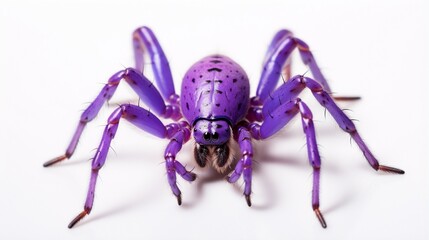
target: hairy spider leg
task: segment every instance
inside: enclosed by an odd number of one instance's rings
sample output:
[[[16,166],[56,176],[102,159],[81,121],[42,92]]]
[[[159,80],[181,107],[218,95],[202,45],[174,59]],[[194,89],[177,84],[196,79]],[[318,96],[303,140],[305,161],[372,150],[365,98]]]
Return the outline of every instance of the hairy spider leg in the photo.
[[[180,162],[176,160],[176,155],[181,149],[183,144],[185,144],[190,138],[190,126],[186,121],[182,121],[178,124],[172,123],[179,127],[175,134],[169,139],[171,139],[165,151],[164,157],[166,161],[166,164],[168,181],[173,193],[177,199],[178,205],[182,204],[181,192],[177,185],[176,180],[176,172],[186,180],[190,182],[196,180],[196,174],[186,170],[186,169]]]
[[[275,134],[287,124],[288,124],[291,119],[296,116],[298,112],[300,113],[302,122],[303,130],[306,136],[307,150],[310,165],[313,167],[313,180],[312,203],[313,209],[323,228],[328,227],[319,208],[320,203],[319,198],[319,191],[321,160],[317,145],[316,137],[312,113],[306,104],[300,98],[296,98],[280,105],[264,119],[262,125],[255,123],[250,123],[250,131],[253,138],[258,139],[265,139]]]
[[[306,136],[307,148],[308,155],[310,164],[313,168],[313,180],[312,201],[312,205],[313,209],[323,228],[328,227],[319,209],[320,203],[319,199],[320,179],[321,160],[317,145],[315,129],[313,121],[313,117],[312,113],[308,107],[304,102],[300,101],[298,97],[298,106],[300,111],[303,129]]]
[[[175,91],[173,80],[169,64],[164,52],[155,35],[151,29],[145,26],[138,28],[133,32],[132,37],[136,69],[143,73],[144,67],[144,59],[146,52],[149,56],[156,84],[159,89],[161,94],[165,100],[173,104],[177,104],[179,98]]]
[[[240,126],[237,131],[238,133],[238,138],[235,140],[238,142],[241,152],[242,158],[238,161],[234,170],[228,178],[228,182],[234,183],[238,180],[241,175],[243,175],[244,183],[244,195],[247,203],[249,207],[252,205],[250,196],[251,194],[252,171],[253,149],[251,140],[252,138],[250,133],[246,126]]]
[[[164,126],[162,122],[152,113],[141,107],[129,104],[123,104],[114,111],[109,117],[107,126],[105,128],[100,144],[92,161],[92,165],[89,186],[86,200],[84,206],[84,210],[73,219],[67,227],[71,228],[84,217],[90,213],[92,209],[94,200],[96,182],[99,171],[105,163],[109,148],[112,140],[115,136],[119,125],[120,119],[123,118],[130,122],[139,128],[151,134],[160,138],[167,138],[171,139],[170,143],[167,147],[165,154],[167,172],[168,176],[168,180],[173,192],[176,196],[180,205],[180,191],[176,184],[176,172],[186,180],[191,181],[195,180],[196,175],[185,168],[179,161],[175,160],[175,156],[180,149],[183,143],[189,140],[190,133],[189,126],[186,122],[174,123]]]
[[[263,69],[258,86],[256,96],[252,102],[262,104],[268,98],[275,88],[282,72],[289,71],[286,75],[286,79],[289,79],[290,75],[290,56],[294,49],[298,48],[302,60],[309,68],[314,77],[323,87],[329,94],[331,91],[329,84],[321,72],[309,47],[305,42],[298,38],[293,37],[289,30],[280,30],[275,36],[270,45],[265,58]],[[352,96],[350,97],[344,96],[346,97],[334,97],[339,100],[356,100],[361,98]]]
[[[295,98],[306,88],[310,89],[317,101],[328,110],[342,130],[350,134],[350,135],[360,148],[371,167],[378,171],[379,170],[401,174],[405,174],[403,170],[381,165],[379,163],[367,146],[363,141],[351,119],[338,107],[328,92],[326,92],[321,84],[310,78],[299,75],[294,77],[281,86],[272,94],[272,98],[267,100],[264,105],[261,112],[265,123],[267,121],[282,121],[272,117],[274,112],[276,112],[278,108],[282,106],[282,103],[287,102]],[[270,135],[278,131],[282,126],[275,124],[272,126],[267,127],[260,133]],[[263,138],[266,135],[262,135]]]
[[[82,114],[76,130],[69,145],[64,154],[47,162],[42,166],[47,167],[66,159],[70,158],[73,154],[77,146],[80,137],[87,123],[94,119],[105,102],[111,98],[116,90],[119,83],[123,78],[130,85],[144,103],[146,103],[149,108],[158,115],[165,118],[171,118],[177,120],[181,118],[180,110],[178,105],[166,105],[160,94],[156,88],[143,74],[132,68],[127,68],[127,69],[119,71],[109,78],[108,83],[103,88],[96,98]]]

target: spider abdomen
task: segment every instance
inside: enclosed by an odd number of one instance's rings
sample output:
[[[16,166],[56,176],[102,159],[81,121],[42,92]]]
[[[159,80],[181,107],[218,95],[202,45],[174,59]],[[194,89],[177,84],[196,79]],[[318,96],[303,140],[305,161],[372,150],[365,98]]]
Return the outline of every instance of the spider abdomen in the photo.
[[[244,118],[249,106],[249,81],[247,76],[242,67],[228,57],[220,55],[212,55],[204,58],[193,65],[186,73],[183,79],[181,90],[181,107],[183,115],[191,124],[198,118],[205,118],[209,119],[226,118],[233,126],[239,121]]]

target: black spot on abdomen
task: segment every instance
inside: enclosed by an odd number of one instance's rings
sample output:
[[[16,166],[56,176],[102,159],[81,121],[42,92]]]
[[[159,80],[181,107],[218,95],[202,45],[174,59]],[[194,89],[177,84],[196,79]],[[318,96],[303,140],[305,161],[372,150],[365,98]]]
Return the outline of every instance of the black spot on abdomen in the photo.
[[[210,72],[214,71],[221,72],[222,72],[222,69],[218,68],[211,68],[206,71]]]

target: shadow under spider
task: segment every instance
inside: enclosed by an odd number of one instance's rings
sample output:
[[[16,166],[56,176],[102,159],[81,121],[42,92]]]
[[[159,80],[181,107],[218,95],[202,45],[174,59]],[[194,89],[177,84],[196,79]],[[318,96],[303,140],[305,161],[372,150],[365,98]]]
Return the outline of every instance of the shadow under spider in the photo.
[[[251,208],[255,210],[264,210],[269,209],[278,204],[278,189],[275,190],[273,182],[284,181],[284,179],[273,179],[271,174],[267,171],[263,169],[264,165],[269,163],[289,167],[301,169],[308,169],[310,172],[312,168],[307,158],[296,158],[288,156],[276,156],[270,155],[270,148],[268,142],[262,143],[253,142],[255,152],[253,165],[253,182],[260,181],[259,192],[252,194],[252,200],[255,200]],[[197,204],[204,194],[204,186],[213,183],[222,181],[227,188],[231,184],[226,181],[229,174],[234,170],[236,161],[227,172],[221,174],[215,171],[208,163],[204,169],[197,168],[199,173],[195,182],[193,182],[192,187],[194,190],[194,194],[184,193],[185,195],[189,195],[180,207],[187,209],[193,207]],[[99,213],[95,213],[90,217],[80,223],[76,227],[113,215],[132,210],[143,204],[151,198],[151,194],[146,194],[136,197],[126,203],[122,203],[113,208]],[[353,198],[350,194],[344,196],[325,208],[324,212],[327,213],[337,209],[346,204]],[[245,202],[243,192],[244,185],[242,178],[231,186],[234,190],[242,199],[244,206]],[[54,167],[65,165],[73,165],[86,163],[92,159],[77,159],[79,160],[67,161]],[[128,158],[137,159],[143,161],[142,157],[130,153],[133,157],[121,154],[121,158],[130,159]],[[197,165],[192,161],[188,161],[189,165]],[[265,194],[261,197],[255,197],[260,194]],[[289,135],[287,138],[291,138]]]

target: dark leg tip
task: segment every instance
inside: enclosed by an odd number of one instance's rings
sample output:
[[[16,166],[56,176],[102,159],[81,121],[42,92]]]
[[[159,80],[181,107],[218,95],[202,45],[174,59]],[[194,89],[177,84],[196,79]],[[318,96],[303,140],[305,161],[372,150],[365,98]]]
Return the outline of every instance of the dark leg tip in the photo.
[[[248,206],[251,207],[252,205],[250,195],[245,195],[245,198]]]
[[[176,196],[177,198],[177,202],[179,206],[182,204],[182,199],[181,194],[180,194]]]
[[[197,176],[198,175],[192,172],[189,173],[191,176],[190,180],[191,182],[195,180]]]
[[[359,100],[362,98],[359,96],[333,96],[334,99],[338,101],[354,101]]]
[[[48,167],[52,165],[68,158],[65,153],[64,155],[62,155],[53,159],[52,159],[48,161],[43,164],[43,167]]]
[[[322,214],[318,208],[317,208],[315,209],[314,210],[314,211],[320,223],[323,228],[327,228],[327,225]]]
[[[71,221],[68,226],[69,229],[74,228],[72,227],[88,214],[86,210],[84,210]]]
[[[384,171],[386,172],[399,174],[403,174],[406,172],[400,169],[387,166],[381,165],[379,165],[378,170]]]

